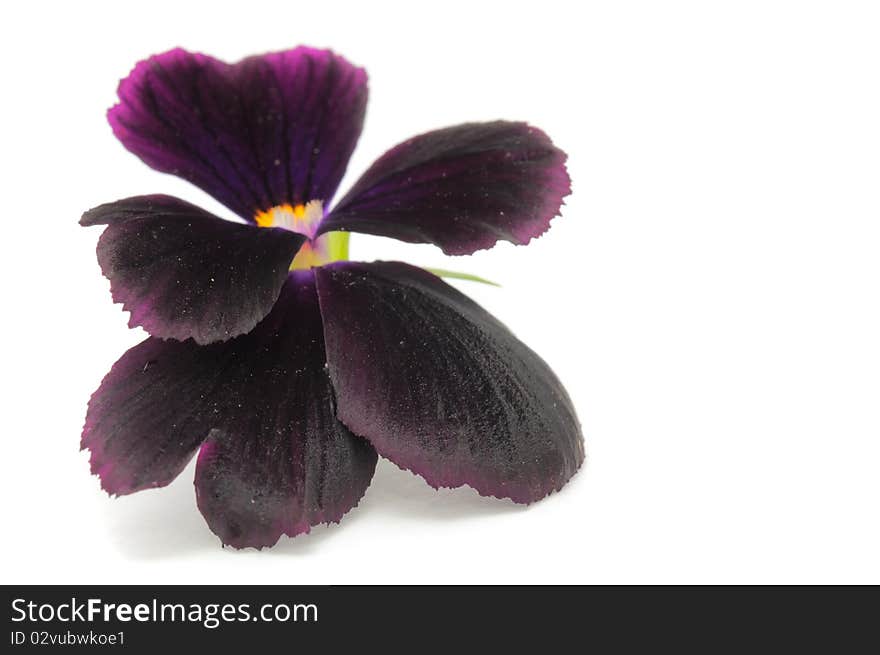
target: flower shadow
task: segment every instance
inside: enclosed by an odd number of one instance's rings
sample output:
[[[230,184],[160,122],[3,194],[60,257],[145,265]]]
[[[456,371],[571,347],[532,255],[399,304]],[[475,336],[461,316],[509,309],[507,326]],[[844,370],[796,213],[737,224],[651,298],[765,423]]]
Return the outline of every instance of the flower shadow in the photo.
[[[119,550],[133,559],[163,559],[216,548],[220,545],[216,538],[207,528],[196,506],[193,482],[194,464],[190,464],[172,484],[164,488],[144,491],[128,496],[105,500],[105,521],[110,538],[114,540]]]
[[[309,534],[299,536],[294,539],[282,539],[271,551],[277,554],[305,554],[337,533],[339,529],[346,530],[363,521],[389,522],[400,525],[402,529],[411,529],[410,522],[451,521],[463,521],[491,515],[527,511],[529,507],[501,499],[482,497],[469,487],[435,490],[420,477],[399,468],[390,462],[380,458],[371,484],[361,502],[343,518],[341,524],[315,526]]]
[[[372,482],[361,502],[343,518],[341,524],[320,525],[313,528],[310,533],[291,538],[283,537],[274,547],[263,552],[281,555],[305,555],[318,549],[322,543],[362,521],[386,521],[402,525],[411,522],[468,520],[483,516],[525,511],[527,507],[504,500],[482,497],[469,487],[434,490],[421,478],[398,468],[386,460],[380,459]],[[192,481],[195,468],[191,463],[170,486],[157,490],[151,490],[117,499],[107,504],[106,514],[108,531],[120,550],[133,559],[158,560],[214,550],[220,547],[219,541],[207,528],[196,506]],[[230,552],[254,553],[252,549],[241,551],[226,549]]]

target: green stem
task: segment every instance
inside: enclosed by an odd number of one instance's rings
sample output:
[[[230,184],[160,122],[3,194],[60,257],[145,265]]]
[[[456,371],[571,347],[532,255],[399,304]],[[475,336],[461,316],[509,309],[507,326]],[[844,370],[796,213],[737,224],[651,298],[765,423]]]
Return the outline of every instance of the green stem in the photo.
[[[471,274],[436,268],[422,267],[426,270],[440,277],[459,279],[500,287],[501,285],[493,281]]]

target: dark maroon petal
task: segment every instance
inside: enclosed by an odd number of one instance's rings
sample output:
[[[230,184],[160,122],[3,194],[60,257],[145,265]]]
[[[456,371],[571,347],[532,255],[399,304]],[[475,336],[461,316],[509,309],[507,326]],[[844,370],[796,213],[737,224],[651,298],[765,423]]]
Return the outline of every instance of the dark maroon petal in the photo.
[[[431,132],[413,138],[384,153],[360,179],[325,220],[320,231],[344,230],[391,237],[409,242],[435,244],[451,255],[460,255],[491,247],[500,239],[523,245],[548,230],[550,220],[559,213],[562,200],[570,191],[570,180],[565,167],[566,155],[541,131],[524,123],[498,121],[487,123],[470,123]]]
[[[183,177],[202,188],[241,216],[253,222],[256,212],[286,203],[295,205],[312,200],[330,201],[342,177],[363,125],[367,96],[366,73],[330,51],[301,47],[292,50],[253,57],[232,65],[204,55],[177,49],[141,61],[118,87],[119,102],[107,114],[115,134],[126,147],[153,168]]]
[[[306,237],[280,228],[261,228],[222,220],[199,208],[173,197],[154,195],[129,198],[99,206],[86,212],[79,223],[86,226],[104,224],[108,226],[100,237],[97,248],[98,261],[105,276],[110,280],[113,299],[130,312],[130,326],[142,326],[153,336],[183,340],[191,337],[201,344],[227,339],[249,331],[268,313],[277,299],[293,259]]]
[[[582,435],[569,397],[549,367],[485,310],[434,275],[405,264],[389,262],[363,263],[345,262],[316,269],[330,375],[336,392],[338,417],[355,433],[368,439],[382,456],[420,475],[435,487],[471,486],[481,493],[528,504],[562,487],[582,463],[584,455]]]
[[[222,426],[212,431],[199,454],[195,478],[198,504],[210,527],[226,543],[238,548],[273,545],[283,533],[292,536],[305,532],[318,523],[336,522],[361,499],[372,477],[378,455],[367,442],[351,434],[335,417],[334,397],[326,371],[321,319],[312,273],[304,272],[292,277],[272,315],[252,333],[240,339],[249,343],[249,352],[242,366],[228,383],[251,388],[240,396],[223,394],[233,406]],[[235,409],[237,399],[243,409]]]
[[[203,441],[196,473],[197,501],[212,530],[225,542],[238,547],[271,545],[283,533],[294,535],[319,522],[336,521],[359,501],[371,479],[377,456],[372,446],[353,435],[335,418],[333,394],[326,371],[321,324],[311,272],[292,273],[273,311],[250,333],[226,342],[200,346],[192,342],[165,341],[151,337],[126,353],[113,367],[90,401],[81,446],[91,451],[91,468],[109,494],[123,494],[168,484],[177,476]]]
[[[192,342],[166,341],[150,337],[124,354],[113,366],[91,398],[82,435],[82,448],[91,450],[91,470],[100,477],[102,486],[108,493],[122,495],[148,488],[166,486],[180,473],[208,433],[223,408],[220,397],[213,394],[232,353],[227,344],[201,347]]]

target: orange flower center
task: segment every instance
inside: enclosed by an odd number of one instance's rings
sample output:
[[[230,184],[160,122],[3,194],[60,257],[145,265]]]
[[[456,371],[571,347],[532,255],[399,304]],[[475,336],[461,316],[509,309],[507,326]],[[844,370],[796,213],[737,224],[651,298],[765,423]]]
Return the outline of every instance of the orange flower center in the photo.
[[[276,227],[290,230],[306,236],[309,240],[303,244],[290,266],[291,270],[307,269],[348,258],[348,233],[331,233],[315,237],[315,233],[323,217],[323,205],[321,200],[312,200],[307,203],[294,205],[287,203],[256,213],[255,220],[259,227]]]

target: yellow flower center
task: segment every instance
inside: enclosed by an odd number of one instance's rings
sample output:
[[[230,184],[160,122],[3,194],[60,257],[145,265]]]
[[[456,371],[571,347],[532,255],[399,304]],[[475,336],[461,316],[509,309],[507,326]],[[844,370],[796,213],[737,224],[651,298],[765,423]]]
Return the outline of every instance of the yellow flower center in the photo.
[[[290,230],[306,236],[309,240],[303,245],[290,266],[290,270],[308,269],[335,261],[348,259],[349,233],[335,232],[315,237],[315,233],[323,217],[323,205],[321,200],[312,200],[307,203],[294,205],[288,204],[279,205],[264,211],[258,211],[255,216],[256,224],[261,227],[277,227]]]

